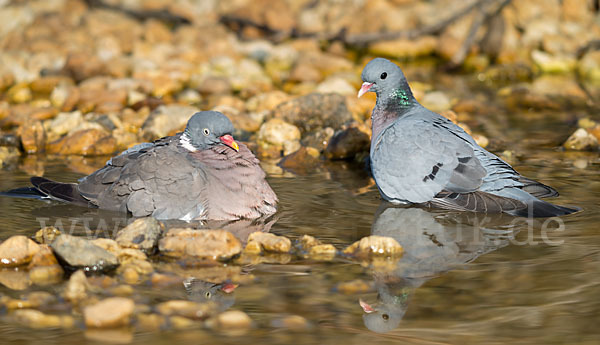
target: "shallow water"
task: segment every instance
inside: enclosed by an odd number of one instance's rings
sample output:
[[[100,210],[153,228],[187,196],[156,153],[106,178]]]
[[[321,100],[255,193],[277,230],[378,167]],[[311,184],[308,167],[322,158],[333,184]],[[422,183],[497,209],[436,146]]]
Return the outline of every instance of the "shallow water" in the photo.
[[[337,259],[332,262],[318,262],[297,258],[286,264],[262,264],[247,268],[257,279],[236,288],[231,308],[246,312],[253,319],[253,328],[242,336],[198,327],[180,331],[145,332],[135,328],[112,331],[86,331],[80,323],[72,330],[31,330],[10,320],[4,310],[0,310],[0,342],[73,344],[92,339],[121,343],[165,344],[174,342],[247,343],[343,343],[350,344],[399,342],[413,344],[480,343],[575,344],[597,344],[600,340],[600,240],[598,202],[600,194],[599,160],[596,153],[564,153],[552,148],[570,132],[564,114],[537,114],[545,121],[533,121],[523,113],[498,115],[488,120],[501,135],[501,150],[508,147],[517,154],[510,163],[525,176],[550,184],[562,193],[553,203],[582,206],[583,211],[560,219],[559,223],[529,222],[508,217],[487,217],[415,208],[385,208],[362,166],[341,162],[324,164],[310,175],[296,175],[265,162],[270,182],[280,198],[280,210],[270,231],[293,239],[307,233],[341,249],[362,237],[372,234],[392,236],[404,246],[405,255],[393,269],[363,267],[358,263]],[[40,228],[40,218],[50,225],[60,221],[64,225],[76,220],[75,233],[86,232],[82,219],[90,219],[90,227],[98,226],[98,219],[111,219],[111,215],[102,215],[89,210],[33,200],[0,197],[0,240],[15,234],[31,236]],[[86,162],[53,158],[32,158],[0,171],[0,190],[27,185],[29,173],[43,171],[46,177],[63,181],[74,181],[103,163],[104,158]],[[136,302],[149,304],[153,302],[186,297],[183,289],[155,289],[143,282],[132,295]],[[308,330],[295,332],[277,327],[287,315],[301,315],[309,321]],[[368,292],[342,294],[338,284],[358,279],[372,285]],[[31,287],[24,291],[14,291],[0,285],[0,293],[15,297],[30,291],[43,290],[59,293],[61,286]],[[376,309],[375,313],[365,314],[359,305],[359,297]],[[586,161],[586,169],[574,168],[575,160]],[[114,224],[104,226],[110,230]]]

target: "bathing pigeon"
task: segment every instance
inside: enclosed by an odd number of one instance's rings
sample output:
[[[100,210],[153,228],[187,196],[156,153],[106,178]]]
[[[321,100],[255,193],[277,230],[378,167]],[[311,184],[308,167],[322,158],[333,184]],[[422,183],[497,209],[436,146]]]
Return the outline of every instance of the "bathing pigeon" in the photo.
[[[90,175],[79,180],[78,184],[54,182],[42,177],[33,177],[31,181],[37,191],[50,198],[104,209],[128,212],[137,217],[152,216],[158,219],[203,220],[227,220],[262,217],[276,212],[277,197],[267,182],[258,160],[245,145],[237,143],[232,137],[233,125],[225,115],[214,111],[204,111],[194,114],[189,120],[183,133],[135,146],[110,159],[105,166]]]
[[[517,216],[548,217],[574,213],[577,209],[554,205],[537,198],[557,196],[558,194],[553,188],[522,176],[503,160],[479,146],[464,130],[444,117],[425,108],[416,101],[401,69],[395,64],[383,58],[376,58],[369,62],[362,71],[363,83],[358,93],[359,97],[368,92],[375,92],[377,96],[376,105],[372,113],[372,135],[370,155],[372,173],[383,199],[398,204],[414,204],[466,211],[496,213],[503,212]]]

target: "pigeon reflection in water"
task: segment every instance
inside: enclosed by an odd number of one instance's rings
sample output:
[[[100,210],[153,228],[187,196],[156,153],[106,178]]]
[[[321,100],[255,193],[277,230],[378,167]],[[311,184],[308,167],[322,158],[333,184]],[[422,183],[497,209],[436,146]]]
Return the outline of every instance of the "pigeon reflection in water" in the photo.
[[[508,226],[503,226],[499,224],[509,224],[514,217],[499,215],[470,214],[442,211],[434,211],[417,208],[395,207],[388,203],[382,203],[376,213],[371,235],[387,236],[395,239],[404,247],[404,254],[393,271],[373,273],[377,294],[377,302],[371,305],[364,300],[359,301],[364,312],[363,316],[364,324],[369,330],[380,333],[389,332],[397,327],[406,312],[411,293],[428,280],[471,261],[482,255],[507,245],[516,232]]]
[[[119,230],[137,219],[121,212],[90,208],[71,204],[51,204],[36,208],[31,211],[32,216],[40,222],[40,227],[47,226],[54,226],[64,233],[71,235],[114,238]],[[188,221],[172,220],[159,220],[164,226],[165,232],[172,228],[213,229],[222,229],[231,232],[244,246],[249,235],[254,232],[269,232],[274,223],[279,219],[275,216],[268,216],[255,219],[223,220]]]
[[[200,280],[193,277],[184,280],[183,285],[189,300],[200,303],[215,303],[219,311],[222,312],[230,308],[235,302],[235,298],[234,291],[237,287],[237,285],[230,282],[216,283]]]

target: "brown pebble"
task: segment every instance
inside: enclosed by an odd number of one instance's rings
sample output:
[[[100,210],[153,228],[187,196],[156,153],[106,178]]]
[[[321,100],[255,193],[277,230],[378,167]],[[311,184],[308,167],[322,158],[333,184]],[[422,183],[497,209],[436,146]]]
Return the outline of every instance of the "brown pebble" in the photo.
[[[131,316],[133,313],[135,304],[132,299],[120,297],[112,297],[103,300],[93,305],[84,308],[83,313],[86,326],[97,328],[111,328],[125,326],[129,325]]]
[[[39,245],[27,237],[19,235],[20,236],[12,236],[0,244],[0,267],[14,267],[24,265],[29,263],[34,255],[39,251]]]

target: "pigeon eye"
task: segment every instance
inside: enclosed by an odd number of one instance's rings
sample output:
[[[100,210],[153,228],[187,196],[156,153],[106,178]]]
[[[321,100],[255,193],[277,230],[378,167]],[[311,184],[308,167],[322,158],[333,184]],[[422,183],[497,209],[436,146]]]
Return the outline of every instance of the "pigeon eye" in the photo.
[[[389,315],[387,314],[382,314],[382,317],[385,321],[389,320]]]
[[[385,73],[384,71],[380,76],[380,80],[381,78],[382,80],[386,79],[387,75],[386,71]]]
[[[203,134],[206,136],[208,136],[210,134],[210,130],[208,128],[204,128],[203,130]]]
[[[211,297],[211,293],[210,292],[206,292],[205,295],[206,299],[210,299]]]

